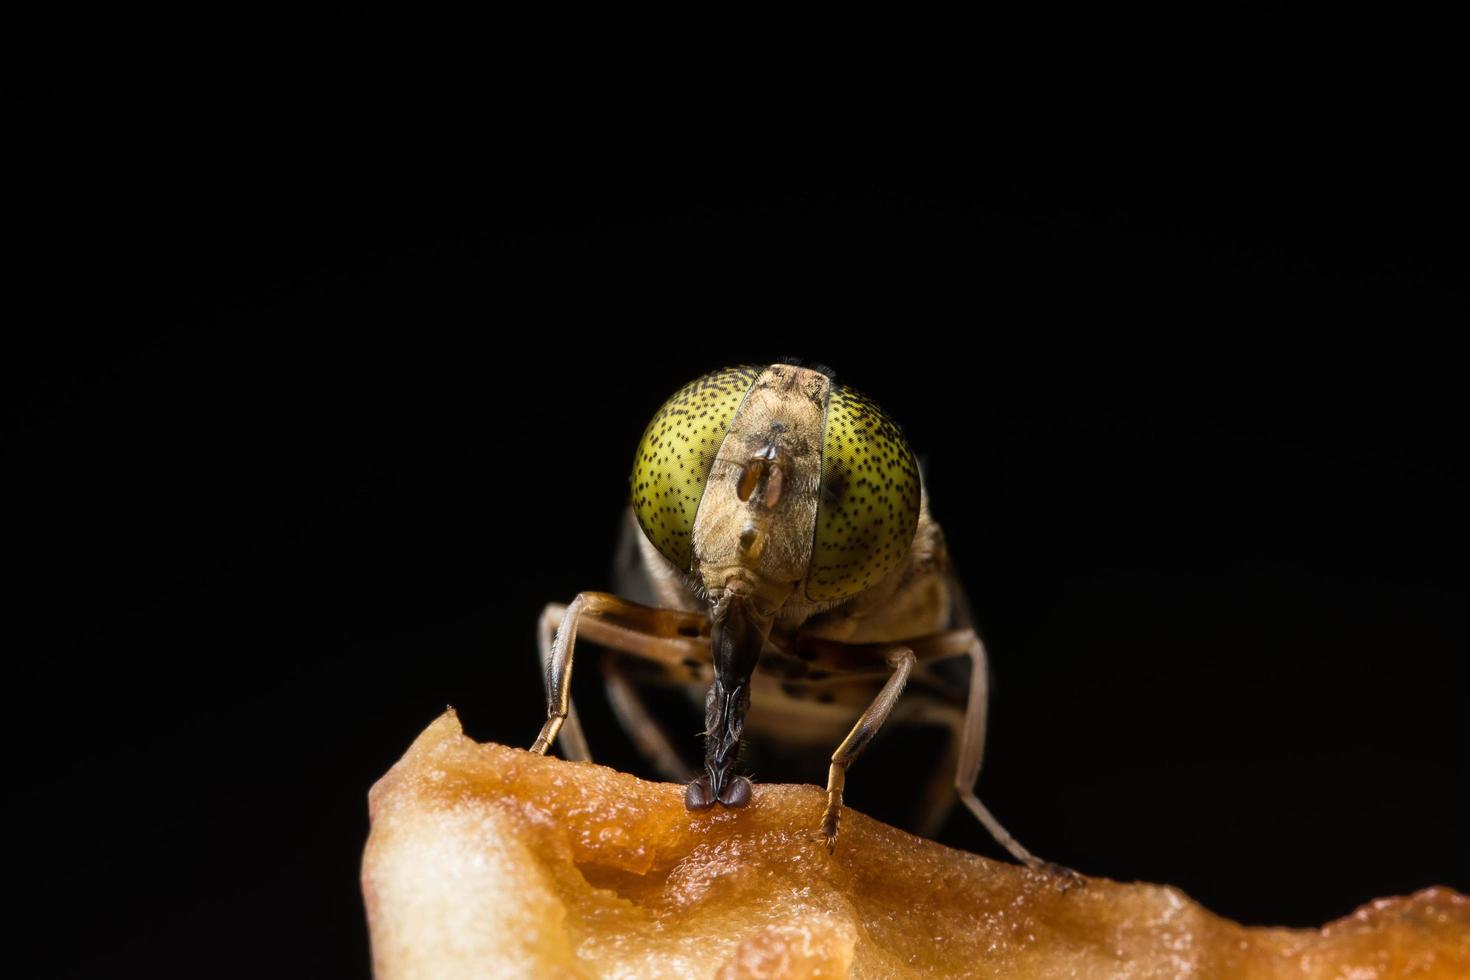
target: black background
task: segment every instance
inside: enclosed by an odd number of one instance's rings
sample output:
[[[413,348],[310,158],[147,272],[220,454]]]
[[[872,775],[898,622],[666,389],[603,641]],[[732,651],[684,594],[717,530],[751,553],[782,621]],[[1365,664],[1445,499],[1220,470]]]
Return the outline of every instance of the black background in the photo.
[[[19,22],[6,34],[5,485],[12,635],[5,658],[6,808],[13,894],[24,896],[20,934],[45,972],[365,974],[369,955],[356,878],[370,785],[447,703],[477,738],[529,743],[543,715],[532,628],[541,604],[605,585],[637,436],[664,396],[714,366],[794,356],[826,364],[885,405],[926,460],[933,503],[972,592],[997,675],[982,799],[1036,852],[1092,874],[1175,883],[1219,913],[1256,924],[1321,924],[1372,898],[1440,883],[1470,889],[1464,818],[1467,615],[1463,354],[1466,202],[1451,85],[1465,62],[1465,36],[1428,16],[1248,4],[1194,13],[1042,10],[970,24],[496,20],[450,8],[81,16]],[[888,754],[855,767],[849,801],[880,815],[907,761]],[[600,758],[638,768],[590,684],[578,686]],[[957,815],[943,840],[994,855],[981,829]]]

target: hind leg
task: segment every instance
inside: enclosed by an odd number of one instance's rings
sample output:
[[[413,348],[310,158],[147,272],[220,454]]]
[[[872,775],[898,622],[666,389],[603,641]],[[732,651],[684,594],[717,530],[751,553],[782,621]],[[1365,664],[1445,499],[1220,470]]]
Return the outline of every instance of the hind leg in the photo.
[[[603,661],[604,681],[609,702],[620,723],[642,755],[651,761],[660,774],[671,781],[686,784],[693,778],[693,773],[674,748],[663,729],[649,713],[634,683],[627,675],[616,657],[608,657]],[[677,683],[680,679],[674,676],[673,681]]]

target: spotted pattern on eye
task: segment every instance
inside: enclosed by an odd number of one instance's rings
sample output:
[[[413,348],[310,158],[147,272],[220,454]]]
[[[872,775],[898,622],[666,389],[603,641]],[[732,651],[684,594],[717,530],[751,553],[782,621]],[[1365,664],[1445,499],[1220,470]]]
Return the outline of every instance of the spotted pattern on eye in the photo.
[[[641,529],[663,556],[684,571],[692,566],[692,531],[711,466],[739,406],[762,369],[742,365],[709,373],[684,386],[664,403],[645,430],[636,455],[631,481],[633,509]]]
[[[872,587],[897,565],[913,543],[920,509],[920,479],[916,459],[899,429],[870,398],[844,386],[834,384],[828,403],[823,445],[822,483],[812,556],[806,584],[806,597],[814,602],[846,598]]]

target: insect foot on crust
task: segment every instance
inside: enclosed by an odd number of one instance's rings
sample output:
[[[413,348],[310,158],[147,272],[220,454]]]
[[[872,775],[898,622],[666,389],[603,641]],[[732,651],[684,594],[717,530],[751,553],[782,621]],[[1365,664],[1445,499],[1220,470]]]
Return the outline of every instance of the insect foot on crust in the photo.
[[[841,805],[834,807],[830,805],[824,815],[821,826],[821,834],[824,840],[829,854],[835,852],[835,846],[840,827]]]
[[[1032,870],[1040,872],[1050,877],[1061,893],[1065,893],[1075,888],[1081,888],[1086,886],[1086,878],[1074,870],[1059,864],[1047,861],[1040,861],[1033,865],[1029,865]]]

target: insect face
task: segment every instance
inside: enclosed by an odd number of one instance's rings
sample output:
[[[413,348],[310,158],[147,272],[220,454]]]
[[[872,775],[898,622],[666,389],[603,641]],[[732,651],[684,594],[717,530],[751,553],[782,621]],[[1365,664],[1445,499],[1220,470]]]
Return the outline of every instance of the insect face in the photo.
[[[713,372],[686,385],[665,403],[648,426],[638,449],[631,482],[634,513],[641,528],[662,555],[697,588],[714,597],[735,580],[745,580],[769,602],[827,603],[849,598],[871,588],[899,563],[914,536],[920,509],[920,480],[913,454],[896,425],[866,396],[833,382],[820,372],[787,365],[764,368],[742,367]]]
[[[790,607],[829,606],[868,590],[899,565],[913,538],[920,511],[920,481],[913,455],[895,425],[869,400],[813,370],[776,364],[764,369],[734,368],[704,376],[675,393],[646,429],[631,476],[634,513],[645,534],[695,591],[709,599],[715,678],[706,702],[706,775],[691,785],[687,800],[692,809],[721,802],[736,806],[749,797],[748,783],[731,778],[749,697],[749,679],[777,616]]]

